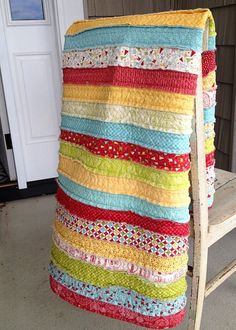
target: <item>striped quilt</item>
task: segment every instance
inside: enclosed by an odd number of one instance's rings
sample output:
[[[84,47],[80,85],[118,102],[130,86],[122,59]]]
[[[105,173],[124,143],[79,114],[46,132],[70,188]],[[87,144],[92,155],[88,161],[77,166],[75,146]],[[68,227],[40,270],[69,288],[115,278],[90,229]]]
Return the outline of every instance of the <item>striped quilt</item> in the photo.
[[[216,95],[215,68],[215,31],[213,18],[209,10],[193,10],[75,22],[66,32],[63,59],[64,90],[60,142],[60,152],[56,215],[53,227],[53,243],[49,268],[51,289],[59,296],[70,303],[83,309],[153,329],[171,328],[177,326],[184,319],[186,302],[186,273],[188,257],[188,243],[191,196],[189,174],[191,168],[190,143],[197,80],[202,60],[203,92],[205,132],[205,148],[207,172],[208,204],[212,206],[214,193],[214,131]],[[208,20],[208,50],[202,51],[203,33]]]

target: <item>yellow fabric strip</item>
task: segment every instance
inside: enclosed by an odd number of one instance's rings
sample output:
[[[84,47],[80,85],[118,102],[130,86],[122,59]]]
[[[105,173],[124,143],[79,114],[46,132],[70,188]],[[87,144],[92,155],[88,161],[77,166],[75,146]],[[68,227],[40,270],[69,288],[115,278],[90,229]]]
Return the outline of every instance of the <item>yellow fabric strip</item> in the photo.
[[[209,139],[205,140],[205,154],[206,154],[213,152],[215,150],[214,143],[214,138],[207,138]]]
[[[180,11],[176,11],[157,13],[151,14],[130,16],[126,16],[110,18],[104,18],[93,20],[88,20],[78,21],[71,25],[67,31],[65,35],[72,35],[80,32],[84,30],[103,26],[120,25],[124,24],[129,25],[166,26],[181,26],[186,27],[199,28],[204,29],[207,21],[209,18],[209,35],[214,37],[215,33],[215,26],[212,14],[209,9],[195,9],[197,10]]]
[[[148,110],[147,109],[128,107],[117,105],[104,104],[94,103],[90,103],[71,101],[64,101],[63,106],[62,113],[66,115],[77,116],[82,118],[98,120],[108,122],[131,124],[145,128],[150,129],[172,133],[191,134],[192,130],[191,125],[192,117],[191,115],[187,115],[169,112]],[[175,125],[172,125],[174,121]]]
[[[212,89],[212,86],[215,85],[216,81],[216,71],[212,71],[205,77],[203,77],[203,90],[207,90]]]
[[[186,114],[193,114],[195,96],[176,93],[171,93],[150,89],[146,89],[144,88],[140,89],[124,87],[110,86],[96,86],[88,85],[68,84],[64,84],[64,91],[63,95],[65,101],[73,101],[92,102],[112,104],[117,104],[121,105],[154,110]]]
[[[188,171],[182,172],[173,172],[162,170],[160,170],[145,166],[130,161],[117,159],[113,159],[106,157],[97,156],[82,148],[80,146],[65,142],[61,142],[60,147],[60,151],[61,155],[62,155],[75,160],[82,165],[87,169],[94,173],[107,176],[120,177],[128,179],[141,181],[151,185],[155,187],[170,190],[185,190],[189,188],[190,184],[188,176]]]
[[[143,199],[151,203],[169,207],[183,207],[188,205],[190,201],[188,194],[188,189],[183,191],[179,190],[175,191],[171,191],[153,187],[146,183],[128,179],[113,177],[109,177],[95,174],[87,169],[78,162],[69,158],[64,156],[60,156],[59,167],[58,171],[65,176],[77,183],[88,188],[109,193],[116,194],[121,194],[133,196]]]
[[[89,238],[72,231],[65,226],[56,219],[54,222],[54,230],[60,235],[61,239],[77,248],[81,249],[83,251],[95,254],[95,255],[116,260],[119,259],[125,260],[147,268],[149,268],[158,272],[170,273],[185,267],[188,260],[188,256],[187,253],[181,256],[168,258],[156,256],[151,254],[144,251],[141,251],[133,247],[127,246],[119,245],[115,243],[102,241]]]
[[[159,299],[174,299],[183,294],[186,290],[186,280],[184,276],[176,282],[163,286],[158,286],[148,281],[141,279],[134,275],[130,275],[124,272],[111,271],[72,258],[67,255],[62,251],[55,245],[52,246],[51,254],[52,260],[54,264],[63,270],[74,278],[87,283],[103,288],[108,288],[112,286],[121,286],[135,291],[141,294],[152,298]]]

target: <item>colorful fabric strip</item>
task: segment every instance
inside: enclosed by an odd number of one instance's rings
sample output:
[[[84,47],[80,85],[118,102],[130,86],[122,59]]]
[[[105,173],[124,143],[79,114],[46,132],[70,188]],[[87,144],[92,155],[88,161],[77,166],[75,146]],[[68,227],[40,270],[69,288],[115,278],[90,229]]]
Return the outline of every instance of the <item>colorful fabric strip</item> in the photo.
[[[101,122],[99,121],[62,115],[62,120],[61,125],[62,129],[67,130],[74,132],[78,132],[82,134],[91,135],[98,138],[108,139],[122,141],[122,142],[138,144],[146,148],[151,148],[155,150],[170,153],[184,154],[190,152],[189,139],[189,135],[179,135],[171,133],[168,133],[151,130],[147,130],[143,128],[139,127],[134,127],[128,124],[121,124]]]
[[[101,27],[122,25],[126,25],[128,27],[140,25],[143,26],[171,26],[169,27],[178,26],[205,29],[206,21],[208,21],[209,25],[209,37],[216,35],[215,29],[215,25],[213,17],[211,12],[207,9],[196,9],[194,10],[189,10],[164,12],[144,15],[126,16],[115,17],[92,20],[88,20],[78,21],[71,25],[69,29],[67,30],[66,35],[72,35],[88,30],[92,28]],[[178,39],[178,36],[175,37]]]
[[[149,166],[154,168],[167,170],[175,172],[188,171],[190,168],[190,161],[189,154],[184,154],[180,155],[174,154],[169,154],[158,151],[151,149],[147,149],[141,146],[117,141],[108,140],[69,131],[62,129],[60,138],[64,141],[79,145],[85,148],[92,153],[96,155],[103,156],[116,159],[121,159],[141,164],[145,166]]]
[[[119,86],[137,88],[150,88],[167,91],[168,92],[180,93],[184,94],[195,95],[196,89],[197,75],[168,70],[149,70],[141,69],[137,70],[132,68],[118,67],[113,66],[108,68],[94,68],[86,69],[63,68],[63,79],[65,84],[100,85]]]
[[[214,123],[215,121],[215,107],[210,107],[212,108],[205,108],[204,111],[204,121],[205,125],[207,123]]]
[[[209,185],[213,185],[215,180],[216,175],[215,174],[214,165],[208,167],[206,168],[207,174],[206,172],[207,176],[207,182]]]
[[[122,123],[130,124],[148,129],[156,130],[166,132],[173,133],[192,134],[192,117],[188,115],[174,113],[170,113],[161,111],[156,111],[139,108],[130,107],[115,105],[104,104],[94,103],[88,103],[76,101],[63,101],[63,107],[62,114],[69,116],[77,116],[83,118],[98,120],[105,122]],[[172,124],[174,121],[175,125]]]
[[[73,246],[62,240],[58,234],[54,232],[53,237],[54,244],[65,253],[72,258],[77,259],[108,270],[127,272],[129,274],[135,275],[141,278],[157,284],[161,286],[161,285],[173,282],[175,282],[185,275],[188,269],[185,267],[176,272],[170,273],[169,274],[165,273],[156,272],[152,270],[136,265],[133,263],[128,262],[124,260],[104,258],[96,255],[97,254],[90,254],[79,249]]]
[[[215,70],[216,70],[216,51],[214,50],[212,51],[204,51],[202,54],[202,73],[203,77],[207,76],[209,73]]]
[[[211,208],[213,204],[214,200],[214,195],[210,196],[208,196],[208,208]]]
[[[142,182],[138,182],[135,180],[127,179],[120,177],[108,177],[94,173],[89,170],[82,165],[78,162],[64,156],[60,156],[60,161],[59,165],[58,172],[69,178],[71,180],[87,188],[97,190],[97,191],[109,193],[117,195],[117,194],[136,197],[148,202],[151,203],[169,207],[187,207],[190,201],[187,189],[183,190],[170,191],[163,189],[154,187],[148,184]]]
[[[91,49],[80,51],[64,52],[63,57],[63,68],[105,68],[111,66],[117,66],[141,69],[154,70],[158,69],[165,70],[173,70],[181,72],[188,72],[194,74],[198,74],[198,65],[201,53],[190,50],[185,50],[174,48],[139,48],[124,46],[119,47],[112,47]]]
[[[174,190],[178,191],[185,190],[190,187],[188,176],[188,171],[176,173],[177,172],[170,172],[162,170],[159,170],[144,166],[135,163],[122,160],[96,156],[80,147],[68,143],[62,142],[60,146],[60,154],[64,157],[66,157],[76,161],[92,172],[102,175],[112,177],[119,177],[132,180],[136,180],[147,183],[154,187],[170,190],[174,191]]]
[[[214,138],[213,137],[206,140],[205,141],[205,153],[207,154],[213,152],[215,150],[214,143]]]
[[[214,125],[215,124],[211,122],[209,123],[204,125],[205,129],[205,139],[214,138],[215,136]]]
[[[193,114],[194,104],[194,97],[191,95],[186,95],[175,93],[171,93],[150,89],[144,89],[146,88],[139,89],[138,94],[136,88],[132,88],[112,86],[90,86],[69,84],[65,84],[63,89],[64,101],[80,101],[85,102],[115,104],[140,108],[151,110],[155,110],[185,114]],[[206,82],[206,84],[212,84],[211,80]]]
[[[70,285],[66,287],[64,282],[65,278],[61,276],[58,282],[50,275],[50,284],[53,291],[64,300],[69,302],[77,307],[93,312],[101,314],[107,316],[125,321],[131,322],[137,325],[146,326],[150,328],[157,329],[164,329],[168,326],[173,327],[177,326],[183,319],[185,314],[184,309],[175,314],[167,316],[148,316],[135,312],[130,309],[115,305],[110,303],[106,303],[99,300],[88,298],[73,291],[73,287]],[[61,285],[60,280],[63,284],[65,285]]]
[[[208,39],[208,50],[215,50],[216,48],[216,37],[214,36],[210,36]]]
[[[117,195],[109,193],[93,190],[80,185],[74,182],[65,176],[59,173],[59,184],[64,191],[66,193],[71,197],[83,203],[90,205],[107,209],[123,211],[132,211],[142,216],[150,217],[156,219],[166,219],[170,220],[174,219],[175,221],[180,223],[184,223],[188,222],[189,218],[188,207],[167,207],[151,204],[146,201],[132,196],[124,195]]]
[[[130,275],[124,272],[120,272],[108,270],[83,262],[79,260],[73,259],[68,256],[62,251],[58,249],[54,244],[52,247],[51,257],[54,264],[67,272],[67,274],[78,280],[97,286],[101,288],[107,288],[113,286],[120,286],[129,289],[133,290],[136,292],[151,298],[160,299],[175,299],[181,295],[186,291],[186,281],[185,277],[181,278],[176,282],[162,286],[157,286],[156,284],[146,281],[144,287],[144,280],[139,278],[135,275]]]
[[[206,167],[208,167],[214,165],[215,165],[215,155],[214,151],[212,152],[207,154],[206,157]]]
[[[216,87],[216,73],[217,72],[213,71],[209,73],[208,74],[206,77],[203,77],[203,88],[204,90],[208,90],[215,89]]]
[[[70,215],[62,206],[58,205],[56,213],[56,219],[60,221],[71,230],[90,238],[102,240],[135,247],[141,250],[149,252],[149,253],[164,257],[171,257],[180,255],[187,252],[189,247],[188,244],[188,240],[186,237],[168,236],[161,235],[148,231],[146,231],[137,226],[128,225],[121,222],[120,225],[111,221],[96,220],[94,222],[79,218],[74,215]]]
[[[208,108],[213,107],[216,105],[216,90],[214,89],[215,90],[205,91],[203,93],[203,102],[204,108]]]
[[[112,288],[106,289],[100,288],[84,282],[75,279],[69,275],[52,263],[49,266],[49,272],[52,277],[60,283],[64,285],[69,288],[75,292],[86,296],[93,299],[103,301],[112,304],[116,305],[120,305],[129,309],[130,310],[138,311],[145,315],[155,316],[164,315],[170,315],[174,314],[183,308],[186,304],[186,300],[183,295],[177,299],[173,300],[161,301],[157,299],[153,299],[146,297],[131,290],[123,288],[117,286]],[[132,302],[137,302],[137,306]],[[100,300],[99,297],[100,293],[101,295]]]
[[[125,143],[119,141],[115,141],[103,139],[99,139],[94,137],[85,135],[78,133],[62,130],[61,133],[61,140],[72,143],[75,145],[79,145],[92,153],[96,155],[103,156],[116,159],[120,159],[140,163],[143,165],[148,166],[155,168],[176,172],[187,171],[190,167],[190,160],[188,154],[176,155],[178,154],[171,154],[160,152],[153,150],[144,148],[138,145],[131,144]],[[206,166],[211,166],[214,162],[214,152],[206,154]],[[210,121],[210,116],[215,118],[213,113],[215,109],[205,109],[204,114],[206,122]]]
[[[163,273],[170,273],[182,269],[186,264],[188,257],[186,253],[181,256],[167,258],[161,257],[147,253],[146,251],[138,250],[132,247],[115,244],[110,242],[106,242],[101,240],[95,240],[79,234],[69,229],[59,221],[55,220],[54,223],[54,230],[61,236],[63,240],[76,247],[84,251],[103,257],[115,259],[120,259],[128,261],[144,267],[149,268],[155,271]]]
[[[144,229],[164,235],[179,236],[183,237],[189,235],[189,225],[184,223],[184,224],[177,223],[173,221],[161,220],[156,221],[151,218],[145,217],[130,211],[121,211],[109,210],[88,205],[79,202],[65,194],[63,190],[59,186],[56,197],[59,203],[68,210],[71,214],[91,221],[95,221],[99,219],[105,221],[110,221],[112,218],[112,221],[117,223],[124,222],[135,226],[139,225]]]
[[[203,31],[200,29],[195,29],[179,27],[161,27],[157,26],[153,27],[133,26],[112,26],[110,27],[102,27],[102,35],[100,28],[95,28],[91,30],[78,34],[72,36],[68,35],[65,38],[64,50],[72,50],[94,48],[112,46],[120,46],[143,47],[171,47],[199,51],[202,49],[202,39]]]

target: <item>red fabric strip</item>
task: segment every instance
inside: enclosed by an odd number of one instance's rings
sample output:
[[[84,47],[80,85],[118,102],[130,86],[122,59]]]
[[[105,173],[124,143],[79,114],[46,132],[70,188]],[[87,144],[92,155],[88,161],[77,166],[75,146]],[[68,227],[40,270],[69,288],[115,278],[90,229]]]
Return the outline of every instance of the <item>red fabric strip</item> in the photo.
[[[208,154],[206,154],[206,167],[207,167],[211,166],[215,164],[215,151],[212,152]]]
[[[189,223],[181,224],[166,220],[155,220],[151,218],[139,215],[133,212],[129,211],[123,211],[109,210],[96,207],[85,204],[75,200],[70,197],[59,187],[58,188],[56,198],[61,205],[67,209],[69,213],[73,214],[83,219],[94,221],[99,220],[97,219],[115,222],[124,222],[129,224],[136,225],[144,229],[152,231],[163,235],[178,236],[189,236]]]
[[[170,154],[150,149],[137,145],[123,142],[104,139],[64,130],[62,130],[60,138],[62,140],[82,146],[92,153],[99,156],[103,156],[115,159],[116,158],[124,160],[132,161],[143,165],[152,167],[157,169],[161,169],[171,171],[185,171],[190,169],[190,161],[189,154],[175,155],[177,154]]]
[[[78,294],[70,290],[64,286],[57,282],[50,276],[49,278],[50,282],[51,289],[61,298],[66,301],[75,306],[88,311],[93,312],[117,319],[129,322],[134,324],[152,329],[162,329],[175,327],[182,322],[185,316],[185,311],[184,309],[177,313],[173,315],[169,316],[158,316],[160,317],[147,316],[135,312],[123,307],[117,306],[89,298]]]
[[[214,50],[212,51],[204,51],[202,54],[202,73],[203,77],[207,76],[209,73],[210,72],[216,70],[216,51]]]
[[[117,66],[117,67],[112,66],[107,68],[64,68],[63,71],[64,83],[73,84],[107,85],[141,88],[152,88],[171,92],[195,95],[196,91],[196,87],[197,75],[193,74],[169,70],[148,70]]]

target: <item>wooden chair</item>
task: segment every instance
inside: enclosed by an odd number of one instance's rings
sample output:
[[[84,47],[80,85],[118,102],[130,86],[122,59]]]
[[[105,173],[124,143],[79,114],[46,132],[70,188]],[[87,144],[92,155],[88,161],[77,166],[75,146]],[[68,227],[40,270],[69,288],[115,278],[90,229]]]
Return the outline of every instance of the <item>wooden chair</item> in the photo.
[[[215,186],[216,190],[214,201],[213,208],[208,211],[206,185],[206,173],[204,147],[204,133],[203,110],[202,87],[202,77],[200,73],[198,80],[197,89],[197,94],[195,102],[195,120],[193,130],[191,145],[191,161],[192,165],[191,174],[192,187],[193,207],[192,236],[194,237],[193,258],[193,266],[189,268],[189,275],[192,276],[192,283],[188,326],[188,330],[198,330],[200,329],[203,306],[204,299],[231,275],[236,271],[236,259],[220,272],[212,279],[208,282],[206,282],[208,255],[208,249],[216,242],[236,227],[236,174],[220,170],[216,170],[216,182]],[[206,27],[203,44],[203,50],[207,49],[207,42],[208,38],[207,33],[208,28]],[[199,71],[202,70],[200,65]]]

